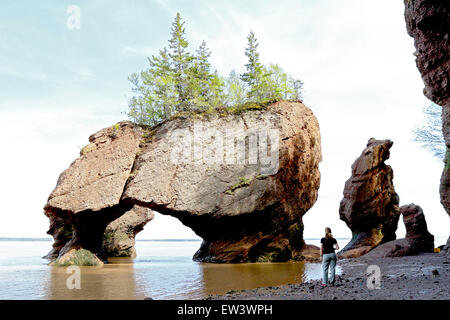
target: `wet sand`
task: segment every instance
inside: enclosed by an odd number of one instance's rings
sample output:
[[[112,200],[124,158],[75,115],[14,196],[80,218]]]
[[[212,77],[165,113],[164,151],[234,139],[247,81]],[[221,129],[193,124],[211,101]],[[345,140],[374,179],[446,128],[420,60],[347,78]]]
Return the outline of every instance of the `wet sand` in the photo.
[[[342,274],[337,276],[335,286],[321,287],[319,280],[309,281],[305,283],[238,291],[231,291],[224,295],[211,295],[206,299],[229,300],[239,299],[244,300],[262,300],[267,299],[280,300],[446,300],[450,299],[450,256],[443,253],[427,253],[414,256],[393,258],[371,259],[363,257],[352,259],[338,260],[338,264],[342,269]],[[368,280],[367,269],[371,265],[378,265],[381,272],[380,289],[369,289],[367,284]]]

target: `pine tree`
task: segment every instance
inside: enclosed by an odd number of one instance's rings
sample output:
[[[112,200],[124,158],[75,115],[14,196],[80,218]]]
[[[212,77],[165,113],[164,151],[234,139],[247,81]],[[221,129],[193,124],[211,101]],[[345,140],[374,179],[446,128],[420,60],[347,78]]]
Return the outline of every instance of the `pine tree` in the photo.
[[[241,79],[245,82],[248,88],[247,96],[249,100],[253,100],[257,102],[262,102],[263,98],[263,88],[262,88],[265,75],[264,68],[259,59],[259,54],[257,50],[259,44],[257,40],[253,31],[251,31],[247,38],[248,42],[247,46],[245,50],[245,54],[248,58],[248,63],[244,66],[246,66],[247,72],[241,75]]]
[[[174,108],[176,101],[175,83],[168,51],[165,47],[160,53],[158,57],[153,56],[148,59],[150,64],[150,69],[149,71],[152,75],[151,79],[152,83],[147,83],[148,86],[154,86],[155,100],[156,108],[161,109],[162,113],[162,120],[169,118],[175,111]]]
[[[210,50],[206,47],[206,43],[203,41],[196,53],[196,75],[199,81],[199,92],[201,96],[206,97],[208,96],[209,87],[212,77],[211,70],[211,66],[209,60],[211,54]]]
[[[176,92],[178,98],[176,108],[177,111],[186,111],[189,109],[190,105],[189,101],[191,97],[191,93],[189,92],[191,88],[189,70],[193,58],[187,50],[188,42],[185,38],[184,22],[182,22],[179,12],[177,15],[172,25],[171,38],[169,41],[169,46],[170,50],[169,55],[172,61],[172,69]]]
[[[211,81],[213,77],[211,73],[211,66],[209,60],[211,54],[210,50],[206,47],[206,43],[203,41],[201,45],[196,52],[192,65],[189,71],[190,83],[190,87],[192,103],[198,109],[202,110],[207,109],[210,103],[209,99],[210,97],[211,85]]]

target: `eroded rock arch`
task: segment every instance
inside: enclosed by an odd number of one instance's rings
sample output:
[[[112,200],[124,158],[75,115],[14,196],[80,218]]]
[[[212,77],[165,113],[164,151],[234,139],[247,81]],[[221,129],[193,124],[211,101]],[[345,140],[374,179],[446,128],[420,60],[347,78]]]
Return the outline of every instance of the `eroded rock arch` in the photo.
[[[322,159],[319,125],[311,110],[299,102],[281,101],[260,109],[208,114],[193,114],[172,119],[152,128],[141,126],[125,121],[99,131],[88,138],[91,143],[82,149],[79,157],[61,175],[44,209],[51,222],[50,234],[55,238],[54,249],[48,257],[56,259],[73,249],[85,248],[100,256],[111,254],[108,236],[113,240],[120,232],[128,244],[122,253],[118,247],[116,255],[133,253],[134,236],[153,217],[151,210],[176,217],[204,240],[194,259],[211,262],[241,262],[301,260],[304,247],[302,217],[316,202],[320,183],[319,163]]]

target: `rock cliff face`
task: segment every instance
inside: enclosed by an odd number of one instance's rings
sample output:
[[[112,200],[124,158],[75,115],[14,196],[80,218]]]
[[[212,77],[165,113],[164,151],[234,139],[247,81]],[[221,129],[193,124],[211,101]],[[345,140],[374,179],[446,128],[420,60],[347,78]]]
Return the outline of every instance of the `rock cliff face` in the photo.
[[[449,36],[450,14],[450,6],[448,1],[432,0],[404,0],[405,6],[405,17],[408,34],[413,37],[416,49],[416,63],[425,84],[424,95],[437,104],[443,107],[442,117],[443,127],[443,132],[447,148],[444,170],[441,179],[440,191],[441,197],[441,201],[448,214],[450,215],[450,126],[450,92],[449,88],[450,60],[450,43]]]
[[[393,172],[390,166],[386,165],[384,161],[389,158],[389,151],[394,142],[387,140],[380,140],[370,139],[366,147],[359,158],[352,164],[352,174],[349,180],[345,184],[344,193],[344,197],[340,204],[340,219],[344,221],[352,231],[353,236],[350,242],[339,253],[340,257],[345,258],[358,257],[368,252],[380,244],[389,241],[394,240],[400,213],[399,210],[399,198],[395,191],[393,183]]]
[[[132,168],[137,151],[138,153],[142,129],[129,122],[121,122],[111,127],[104,129],[89,137],[90,144],[83,148],[80,153],[80,157],[73,162],[70,167],[60,175],[56,187],[50,195],[47,203],[44,208],[45,214],[50,218],[51,224],[49,232],[54,236],[55,242],[49,258],[60,258],[73,249],[86,249],[98,255],[101,259],[106,260],[106,253],[103,249],[103,236],[107,225],[131,209],[134,205],[121,203],[121,197]]]
[[[73,225],[65,223],[63,219],[59,218],[56,216],[51,215],[49,218],[50,220],[50,227],[46,234],[52,235],[54,239],[54,242],[51,250],[44,258],[51,260],[53,260],[58,257],[61,250],[66,244],[68,242],[72,239],[73,235]]]
[[[367,254],[368,257],[395,257],[411,255],[415,255],[424,252],[434,252],[434,236],[428,232],[424,214],[422,208],[414,204],[403,206],[400,209],[406,229],[406,237],[403,239],[394,240],[383,244],[374,249]]]
[[[304,247],[302,217],[315,203],[320,183],[319,163],[321,159],[320,133],[318,123],[312,112],[300,102],[279,101],[264,108],[181,116],[151,128],[140,127],[129,122],[123,122],[102,130],[90,137],[90,144],[82,150],[82,154],[61,176],[45,207],[46,216],[56,217],[73,228],[73,238],[59,251],[59,258],[72,248],[87,249],[99,255],[124,250],[108,242],[109,227],[118,234],[124,228],[129,230],[128,235],[134,234],[149,219],[150,213],[142,214],[131,229],[126,214],[134,207],[146,208],[176,217],[205,240],[193,258],[199,261],[224,262],[286,261],[303,258],[302,251]],[[125,251],[129,253],[132,247],[128,246]]]

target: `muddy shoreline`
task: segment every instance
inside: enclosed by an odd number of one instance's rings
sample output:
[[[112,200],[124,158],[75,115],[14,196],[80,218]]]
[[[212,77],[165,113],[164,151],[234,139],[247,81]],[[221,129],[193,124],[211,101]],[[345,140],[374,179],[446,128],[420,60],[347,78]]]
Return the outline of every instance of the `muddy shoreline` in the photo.
[[[210,295],[205,299],[223,300],[354,300],[450,300],[450,255],[443,253],[426,253],[414,256],[391,258],[372,259],[363,257],[352,259],[337,260],[343,274],[336,276],[336,285],[322,288],[318,279],[300,284],[293,284],[276,287],[269,287],[238,291],[231,291],[223,295]],[[367,284],[368,280],[367,269],[371,264],[379,267],[381,272],[380,289],[369,289]]]

